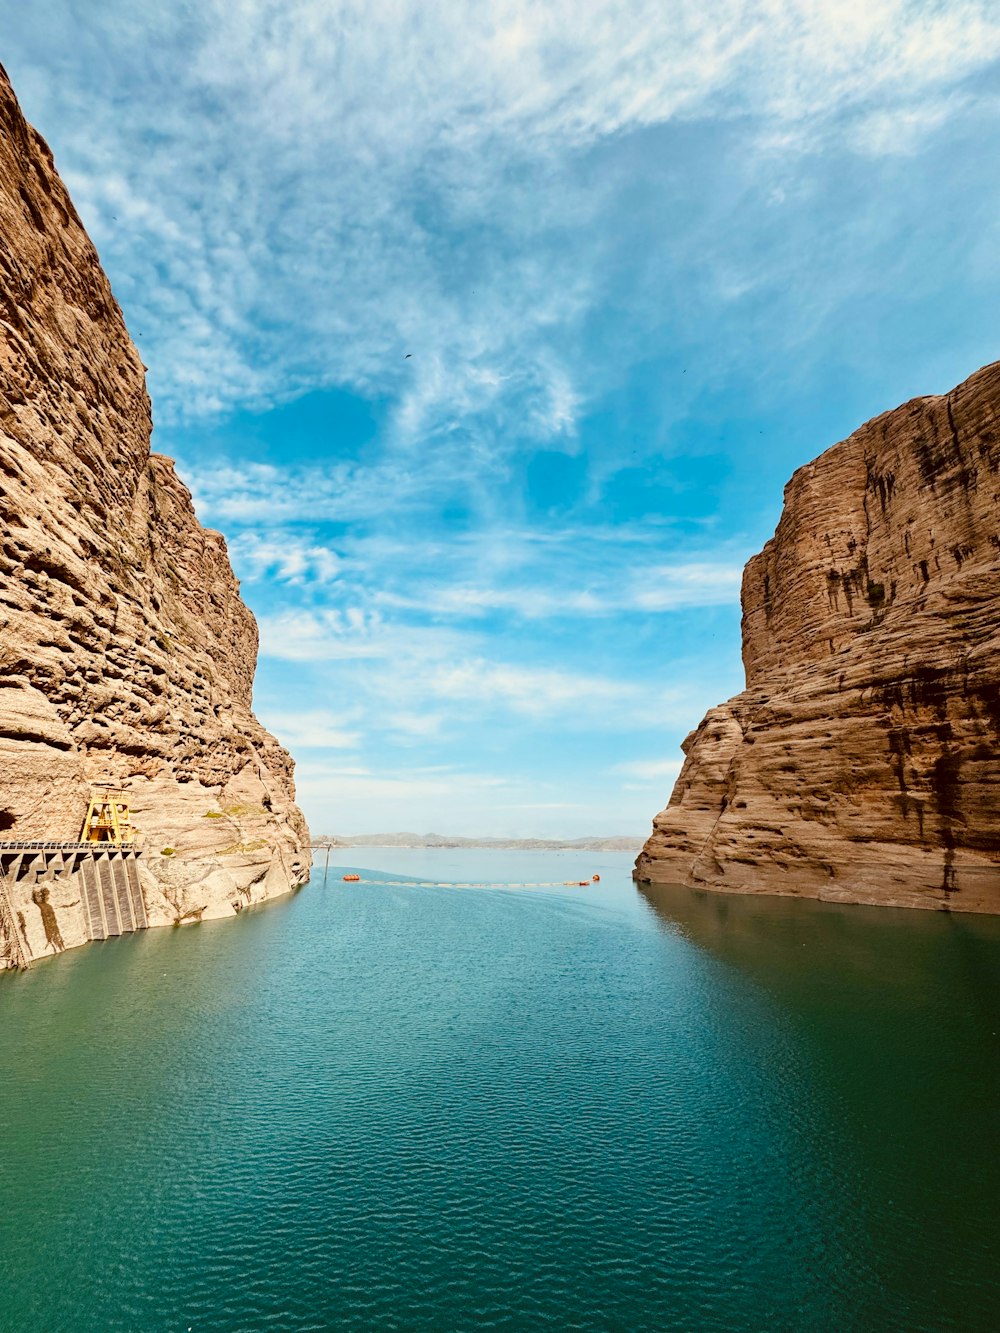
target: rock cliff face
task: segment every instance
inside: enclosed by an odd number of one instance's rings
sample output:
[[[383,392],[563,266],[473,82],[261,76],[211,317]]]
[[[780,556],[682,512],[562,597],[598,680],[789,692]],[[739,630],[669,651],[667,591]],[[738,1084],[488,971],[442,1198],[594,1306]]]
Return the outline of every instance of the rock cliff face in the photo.
[[[252,716],[251,695],[257,648],[256,622],[241,600],[222,536],[202,528],[170,460],[150,453],[151,418],[142,365],[94,251],[40,136],[24,121],[6,76],[0,73],[0,840],[77,840],[92,781],[122,782],[144,837],[140,868],[150,924],[225,914],[304,882],[309,873],[308,833],[294,801],[291,758]],[[52,929],[44,930],[37,898],[49,904],[66,947],[87,938],[71,876],[13,904],[31,954],[51,952]]]
[[[746,567],[742,591],[746,692],[712,710],[683,744],[687,761],[636,865],[636,879],[748,892],[789,893],[847,901],[1000,912],[1000,363],[985,368],[946,396],[918,399],[875,419],[798,471],[786,487],[784,509],[774,537]]]

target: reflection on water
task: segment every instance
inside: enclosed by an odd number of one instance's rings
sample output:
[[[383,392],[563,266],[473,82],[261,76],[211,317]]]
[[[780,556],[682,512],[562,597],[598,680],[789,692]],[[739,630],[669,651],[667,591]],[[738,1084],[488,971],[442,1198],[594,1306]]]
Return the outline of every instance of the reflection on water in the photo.
[[[999,1015],[1000,983],[996,965],[1000,948],[1000,917],[853,906],[775,896],[730,894],[642,883],[636,890],[666,927],[777,991],[787,983],[797,995],[802,976],[807,973],[828,1000],[869,998],[872,987],[890,1003],[895,993],[907,1007],[920,997],[929,1004],[936,998],[946,1004],[966,994],[993,1020]]]
[[[816,1131],[830,1136],[831,1151],[850,1153],[871,1254],[878,1259],[880,1280],[896,1306],[900,1328],[906,1317],[923,1327],[987,1327],[1000,1316],[1000,1156],[987,1146],[996,1133],[1000,1108],[1000,918],[858,907],[751,895],[725,895],[670,886],[643,885],[638,890],[662,926],[741,974],[767,995],[794,1029],[799,1056],[808,1063],[816,1093],[830,1120]],[[921,1320],[921,1315],[961,1272],[982,1303]]]
[[[24,1330],[611,1328],[634,1329],[992,1329],[1000,1326],[997,1163],[999,922],[632,886],[628,858],[496,853],[364,852],[299,895],[235,920],[111,941],[0,982],[0,1120],[7,1187],[0,1216],[0,1327]],[[340,874],[355,869],[386,878],[560,881],[600,872],[599,886],[535,891],[344,885]]]

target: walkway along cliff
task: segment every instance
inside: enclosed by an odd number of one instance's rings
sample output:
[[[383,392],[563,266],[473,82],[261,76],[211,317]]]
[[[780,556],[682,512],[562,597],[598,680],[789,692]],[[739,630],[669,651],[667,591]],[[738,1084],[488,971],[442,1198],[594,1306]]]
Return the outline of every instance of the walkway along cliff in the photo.
[[[636,864],[636,879],[743,892],[796,894],[842,901],[987,912],[1000,911],[1000,368],[997,362],[946,395],[917,399],[875,419],[795,473],[785,491],[784,509],[774,536],[745,569],[742,592],[745,692],[713,709],[683,743],[686,759],[670,800]]]
[[[251,699],[258,641],[255,621],[241,600],[222,536],[202,528],[170,459],[150,453],[151,418],[143,367],[95,253],[40,136],[26,122],[0,68],[0,841],[0,965],[23,962],[119,930],[229,914],[306,882],[309,864],[308,833],[295,801],[291,758],[253,717]],[[89,850],[79,841],[93,787],[102,782],[121,788],[140,835],[135,848]],[[88,905],[90,881],[107,891]]]

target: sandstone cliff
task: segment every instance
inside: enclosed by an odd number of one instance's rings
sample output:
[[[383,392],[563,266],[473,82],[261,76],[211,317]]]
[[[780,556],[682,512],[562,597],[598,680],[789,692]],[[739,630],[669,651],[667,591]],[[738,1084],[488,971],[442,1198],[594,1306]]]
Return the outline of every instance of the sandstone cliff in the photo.
[[[309,863],[307,829],[294,801],[291,758],[252,716],[251,695],[257,648],[256,622],[242,602],[221,535],[202,529],[170,460],[150,453],[151,420],[143,367],[94,251],[40,136],[26,123],[0,68],[0,813],[0,839],[75,840],[79,835],[91,781],[123,782],[145,845],[139,862],[150,924],[226,914],[306,881]],[[31,955],[53,949],[37,899],[51,905],[63,945],[87,939],[72,876],[14,904]]]
[[[847,901],[1000,912],[1000,362],[982,370],[946,396],[917,399],[876,419],[798,471],[786,487],[784,509],[774,537],[746,567],[742,592],[746,692],[712,710],[683,744],[686,760],[668,804],[636,864],[636,879],[750,892],[789,893]]]

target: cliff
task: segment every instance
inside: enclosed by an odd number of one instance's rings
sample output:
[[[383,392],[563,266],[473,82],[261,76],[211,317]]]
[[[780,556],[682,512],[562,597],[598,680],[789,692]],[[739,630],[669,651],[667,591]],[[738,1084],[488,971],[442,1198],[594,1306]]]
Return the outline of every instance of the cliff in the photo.
[[[673,792],[636,864],[636,879],[744,892],[787,893],[845,901],[1000,912],[1000,363],[985,368],[947,395],[917,399],[875,419],[792,476],[775,536],[745,568],[742,591],[745,692],[710,712],[683,744],[686,759]]]
[[[167,458],[150,453],[151,418],[143,367],[99,262],[40,136],[24,121],[4,71],[0,73],[0,839],[77,840],[92,781],[123,783],[145,847],[138,861],[150,924],[226,914],[304,882],[309,872],[308,832],[295,802],[291,759],[254,717],[250,703],[257,648],[256,622],[241,600],[222,536],[199,526],[188,492]],[[46,879],[47,893],[27,893],[45,877],[39,866],[13,904],[30,955],[88,938],[73,875]],[[39,897],[54,911],[45,930]]]

